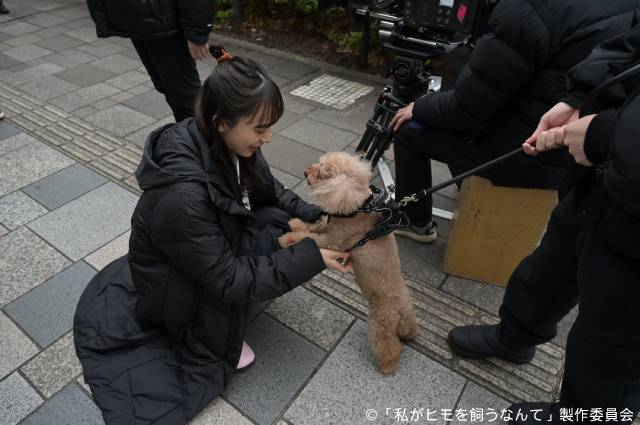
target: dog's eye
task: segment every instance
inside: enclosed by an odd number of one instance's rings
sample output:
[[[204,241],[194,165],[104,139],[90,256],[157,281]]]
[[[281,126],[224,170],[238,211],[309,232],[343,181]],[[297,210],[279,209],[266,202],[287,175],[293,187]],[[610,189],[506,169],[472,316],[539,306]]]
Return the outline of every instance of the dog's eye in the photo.
[[[328,166],[321,166],[319,172],[319,177],[325,179],[333,177],[336,173],[336,169],[335,167],[331,165],[326,165]]]

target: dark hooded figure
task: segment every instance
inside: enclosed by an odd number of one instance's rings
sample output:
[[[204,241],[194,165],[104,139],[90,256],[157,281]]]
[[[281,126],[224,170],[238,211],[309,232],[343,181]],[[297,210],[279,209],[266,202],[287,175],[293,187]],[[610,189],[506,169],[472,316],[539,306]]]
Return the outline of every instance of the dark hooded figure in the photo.
[[[74,339],[84,375],[107,424],[185,424],[223,391],[236,371],[251,364],[255,355],[243,340],[246,324],[265,307],[265,302],[282,295],[310,279],[326,267],[345,272],[350,268],[339,263],[349,254],[320,249],[309,237],[289,248],[280,249],[276,238],[289,230],[288,220],[295,216],[311,223],[321,217],[322,210],[305,202],[273,177],[259,148],[270,139],[270,128],[283,114],[283,102],[279,89],[260,65],[248,59],[233,57],[221,49],[218,53],[219,64],[205,82],[199,96],[196,118],[160,127],[149,136],[136,176],[143,193],[132,216],[129,254],[113,262],[94,277],[79,300],[74,323]]]

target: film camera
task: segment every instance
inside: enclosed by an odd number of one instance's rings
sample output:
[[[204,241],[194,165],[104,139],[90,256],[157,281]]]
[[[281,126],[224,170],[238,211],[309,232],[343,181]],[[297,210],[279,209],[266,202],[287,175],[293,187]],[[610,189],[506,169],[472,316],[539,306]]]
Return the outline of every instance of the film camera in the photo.
[[[339,6],[348,8],[363,22],[363,55],[365,63],[369,44],[371,21],[375,22],[383,48],[393,54],[389,71],[392,83],[383,89],[374,108],[373,115],[368,121],[365,131],[356,149],[373,167],[378,167],[385,186],[391,193],[394,189],[393,179],[383,156],[391,144],[393,132],[388,125],[398,109],[427,93],[440,91],[443,78],[431,74],[429,67],[430,60],[442,57],[462,45],[470,45],[482,33],[491,12],[498,0],[369,0],[364,4],[358,4],[348,0],[319,0],[319,9]],[[446,212],[434,211],[436,215],[450,217]]]

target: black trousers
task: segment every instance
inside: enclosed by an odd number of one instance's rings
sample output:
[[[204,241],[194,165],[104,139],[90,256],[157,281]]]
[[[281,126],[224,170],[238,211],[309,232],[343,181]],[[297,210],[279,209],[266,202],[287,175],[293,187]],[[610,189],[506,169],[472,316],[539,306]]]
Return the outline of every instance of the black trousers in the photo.
[[[503,338],[517,345],[528,346],[549,342],[556,334],[557,324],[575,305],[579,303],[579,314],[570,331],[567,342],[564,376],[559,406],[571,408],[616,408],[619,413],[626,409],[636,414],[640,411],[640,264],[624,254],[616,251],[596,238],[584,223],[587,218],[577,203],[573,191],[553,211],[544,237],[534,252],[523,260],[510,278],[499,314],[501,318],[500,331]]]
[[[256,236],[255,255],[269,255],[280,249],[278,238],[285,233],[291,231],[288,222],[292,217],[286,212],[276,207],[259,207],[252,211],[256,219],[256,225],[258,229]],[[252,322],[268,305],[271,301],[259,302],[251,303],[248,308],[247,319],[248,324]]]
[[[393,144],[394,148],[397,200],[401,198],[432,186],[431,159],[447,164],[453,177],[481,165],[507,152],[496,152],[490,141],[484,141],[477,137],[473,141],[473,134],[469,133],[429,128],[412,119],[403,125],[394,135]],[[511,158],[506,162],[477,174],[492,181],[494,185],[519,187],[556,188],[561,178],[562,169],[546,166],[535,159],[522,154]],[[430,196],[419,202],[409,204],[405,210],[411,222],[420,225],[431,220],[432,199]],[[515,144],[513,150],[519,146]]]
[[[453,176],[473,168],[491,159],[491,154],[479,145],[471,141],[471,133],[457,133],[440,130],[428,130],[413,120],[404,124],[394,136],[393,143],[394,149],[396,197],[398,199],[432,186],[431,159],[442,162],[448,165]],[[432,217],[432,197],[428,196],[419,202],[410,204],[404,210],[413,224],[419,225],[426,224]]]
[[[156,90],[164,95],[166,100],[172,111],[176,122],[181,121],[186,118],[194,116],[196,99],[200,86],[200,80],[196,65],[188,50],[187,41],[182,35],[178,34],[170,37],[156,40],[140,40],[132,39],[133,44],[153,83]]]

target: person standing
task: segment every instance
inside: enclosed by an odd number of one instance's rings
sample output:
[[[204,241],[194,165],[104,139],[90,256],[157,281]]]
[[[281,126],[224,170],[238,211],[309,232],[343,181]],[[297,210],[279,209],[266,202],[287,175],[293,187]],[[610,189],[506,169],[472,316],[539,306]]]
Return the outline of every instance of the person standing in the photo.
[[[207,0],[152,0],[144,2],[110,2],[103,0],[88,0],[89,11],[95,23],[98,37],[120,36],[130,38],[157,91],[163,94],[174,115],[176,123],[194,115],[196,97],[201,84],[195,61],[208,58],[208,38],[213,25],[213,1]]]
[[[525,153],[533,155],[566,146],[577,164],[574,177],[563,184],[562,199],[553,212],[540,245],[520,263],[510,278],[499,313],[501,320],[498,325],[457,326],[449,333],[449,343],[455,353],[468,358],[496,357],[512,363],[527,363],[533,359],[536,345],[550,341],[556,335],[558,322],[579,302],[579,312],[567,339],[564,374],[558,403],[526,402],[513,405],[510,410],[525,413],[510,423],[563,422],[563,413],[577,422],[598,421],[593,412],[607,412],[607,423],[631,422],[640,410],[640,307],[637,301],[640,296],[640,157],[638,138],[640,131],[640,5],[635,14],[633,29],[598,46],[589,57],[570,72],[573,89],[570,95],[543,116],[537,129],[523,146]],[[600,89],[593,89],[601,83],[612,88],[596,97]]]

